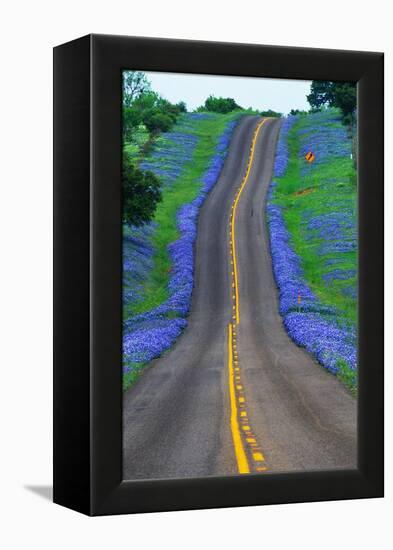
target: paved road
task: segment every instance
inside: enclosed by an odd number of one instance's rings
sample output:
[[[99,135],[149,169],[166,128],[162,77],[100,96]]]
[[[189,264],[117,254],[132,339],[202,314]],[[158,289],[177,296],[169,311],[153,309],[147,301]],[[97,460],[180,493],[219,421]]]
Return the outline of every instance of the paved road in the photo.
[[[235,131],[221,176],[201,210],[196,248],[195,285],[188,327],[170,352],[153,362],[133,388],[125,394],[123,406],[124,438],[124,479],[135,479],[227,475],[251,472],[272,472],[356,467],[356,402],[336,379],[325,371],[305,352],[294,344],[287,335],[278,312],[277,292],[273,277],[264,212],[264,202],[271,177],[280,121],[245,116]]]

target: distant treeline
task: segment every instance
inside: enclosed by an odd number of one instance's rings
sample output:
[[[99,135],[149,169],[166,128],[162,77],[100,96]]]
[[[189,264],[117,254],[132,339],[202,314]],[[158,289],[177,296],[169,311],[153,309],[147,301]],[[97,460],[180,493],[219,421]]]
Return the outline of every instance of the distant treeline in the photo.
[[[210,95],[206,100],[204,104],[197,108],[197,112],[205,112],[207,111],[225,114],[237,110],[242,110],[253,111],[252,108],[245,109],[245,108],[237,104],[233,98],[229,98],[217,97]],[[261,116],[270,117],[281,117],[283,114],[272,110],[267,110],[265,111],[254,111]]]

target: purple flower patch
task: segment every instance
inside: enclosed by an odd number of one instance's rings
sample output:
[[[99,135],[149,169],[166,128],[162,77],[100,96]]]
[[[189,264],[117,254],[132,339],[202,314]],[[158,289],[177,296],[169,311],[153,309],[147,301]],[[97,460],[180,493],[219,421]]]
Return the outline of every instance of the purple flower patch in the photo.
[[[279,140],[277,146],[274,168],[274,173],[275,177],[281,177],[285,174],[289,160],[289,154],[288,150],[287,137],[289,132],[297,118],[296,116],[289,116],[284,119],[281,127]]]

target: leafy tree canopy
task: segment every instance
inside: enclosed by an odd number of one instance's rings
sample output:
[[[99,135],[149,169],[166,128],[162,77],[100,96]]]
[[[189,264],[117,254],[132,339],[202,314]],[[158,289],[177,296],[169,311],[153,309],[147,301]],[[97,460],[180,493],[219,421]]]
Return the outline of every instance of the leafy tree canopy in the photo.
[[[215,97],[210,95],[206,100],[204,105],[200,107],[196,110],[200,112],[203,111],[207,111],[220,113],[225,114],[237,109],[243,109],[235,101],[233,98],[229,98]]]
[[[123,204],[123,222],[136,226],[141,226],[152,219],[158,203],[162,200],[161,187],[161,182],[151,171],[143,171],[135,167],[129,160],[126,154],[123,155],[122,174]]]
[[[304,110],[295,109],[291,109],[290,113],[289,114],[293,116],[296,115],[303,115],[308,114],[308,111]]]
[[[137,71],[123,71],[123,105],[126,107],[130,107],[134,100],[142,94],[148,93],[151,89],[150,84],[146,76],[143,72]]]
[[[342,114],[343,122],[347,124],[351,124],[353,119],[356,108],[356,83],[348,82],[313,81],[311,85],[311,90],[307,98],[312,110],[317,110],[324,106],[336,107],[340,109]]]
[[[145,111],[142,119],[145,126],[148,130],[150,134],[156,134],[160,132],[165,132],[170,130],[175,121],[173,117],[168,113],[164,111],[157,109],[152,108]]]
[[[269,109],[270,110],[261,111],[260,114],[261,116],[266,117],[275,117],[280,118],[282,117],[282,113]]]
[[[180,102],[176,104],[176,105],[179,110],[179,112],[183,112],[183,113],[187,112],[187,107],[185,102],[184,101],[180,101]]]
[[[176,121],[179,114],[186,112],[186,105],[183,101],[177,104],[173,104],[160,96],[148,87],[134,95],[132,100],[130,95],[127,103],[123,103],[123,132],[125,141],[132,141],[133,132],[142,122],[152,136],[156,135],[160,132],[169,131]]]

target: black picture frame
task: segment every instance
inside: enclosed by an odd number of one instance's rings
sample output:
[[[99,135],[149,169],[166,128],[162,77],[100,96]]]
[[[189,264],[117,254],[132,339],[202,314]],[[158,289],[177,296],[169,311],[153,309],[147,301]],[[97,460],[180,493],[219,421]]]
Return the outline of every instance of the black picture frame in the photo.
[[[383,496],[383,99],[383,54],[378,53],[100,35],[89,35],[54,48],[54,502],[89,515],[96,515],[378,497]],[[346,470],[189,479],[122,481],[121,296],[122,267],[121,250],[121,72],[124,67],[137,70],[281,78],[358,81],[359,189],[359,341],[358,444],[358,469]]]

